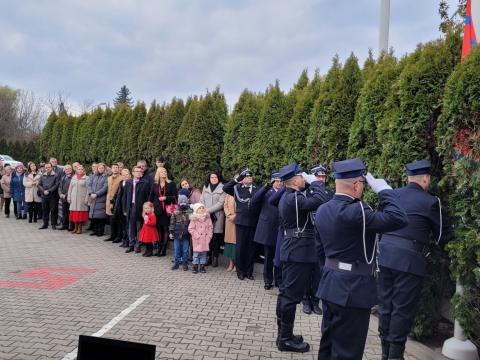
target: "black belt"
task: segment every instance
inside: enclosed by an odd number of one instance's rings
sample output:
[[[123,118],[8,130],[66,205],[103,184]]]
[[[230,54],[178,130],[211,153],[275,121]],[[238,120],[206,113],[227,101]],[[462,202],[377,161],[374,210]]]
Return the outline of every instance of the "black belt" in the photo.
[[[326,258],[324,266],[330,269],[344,271],[356,275],[373,275],[373,264],[359,263],[356,262],[354,263],[343,262],[339,260],[331,258]]]
[[[303,230],[303,231],[296,228],[292,229],[285,229],[284,232],[284,236],[287,237],[310,237],[314,236],[314,230],[312,229],[307,229]]]

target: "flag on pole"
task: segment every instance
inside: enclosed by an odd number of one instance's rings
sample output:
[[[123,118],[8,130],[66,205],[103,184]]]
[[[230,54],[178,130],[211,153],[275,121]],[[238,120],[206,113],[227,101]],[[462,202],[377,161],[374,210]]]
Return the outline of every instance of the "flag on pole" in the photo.
[[[464,24],[464,29],[462,49],[462,53],[461,58],[465,58],[472,50],[477,44],[477,42],[475,22],[479,22],[480,18],[480,14],[477,14],[480,9],[480,0],[467,0],[466,9],[466,14]],[[472,7],[472,1],[473,3],[473,10]]]

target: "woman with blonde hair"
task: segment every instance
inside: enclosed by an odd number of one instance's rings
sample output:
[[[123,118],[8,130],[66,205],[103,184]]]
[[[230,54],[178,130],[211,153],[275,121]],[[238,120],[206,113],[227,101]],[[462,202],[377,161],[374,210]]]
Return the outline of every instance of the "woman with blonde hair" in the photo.
[[[87,189],[88,176],[85,175],[85,171],[83,165],[77,165],[76,170],[76,175],[72,177],[68,190],[67,200],[70,205],[70,209],[69,220],[74,223],[74,229],[73,233],[81,234],[83,225],[89,219],[88,194],[88,187]]]
[[[157,252],[156,253],[157,256],[165,256],[168,243],[170,218],[173,212],[173,207],[177,202],[177,191],[175,183],[168,179],[167,170],[160,166],[156,171],[152,188],[152,195],[149,197],[154,199],[154,210],[156,217],[156,223],[160,241],[156,243]]]
[[[25,201],[27,209],[28,215],[28,219],[29,223],[35,222],[36,224],[38,218],[41,218],[41,199],[37,192],[37,186],[40,180],[41,175],[37,168],[36,164],[32,162],[28,162],[27,173],[23,180],[23,183],[25,187]]]

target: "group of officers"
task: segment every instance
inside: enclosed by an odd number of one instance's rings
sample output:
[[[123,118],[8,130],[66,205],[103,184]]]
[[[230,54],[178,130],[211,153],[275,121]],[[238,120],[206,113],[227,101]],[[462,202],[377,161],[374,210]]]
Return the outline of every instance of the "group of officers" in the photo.
[[[399,360],[404,358],[405,344],[416,315],[423,279],[426,274],[426,260],[432,240],[439,246],[443,246],[451,237],[450,228],[443,227],[441,201],[428,192],[431,179],[431,164],[427,159],[406,164],[408,183],[404,188],[392,189],[384,179],[373,178],[360,158],[334,162],[335,193],[325,187],[325,169],[319,165],[307,174],[295,163],[285,166],[272,175],[272,181],[264,192],[270,190],[273,194],[265,206],[275,206],[278,215],[277,262],[274,268],[282,273],[276,311],[278,330],[276,343],[279,350],[304,353],[311,349],[302,336],[293,334],[296,307],[313,287],[313,297],[322,301],[323,317],[321,327],[321,337],[318,359],[362,359],[367,335],[371,309],[374,305],[379,304],[379,332],[382,349],[381,360]],[[237,242],[237,275],[239,279],[252,278],[255,229],[255,221],[252,209],[259,190],[253,183],[253,173],[246,168],[232,181],[224,185],[224,191],[234,196],[237,204],[236,228]],[[366,184],[378,195],[377,211],[361,200]],[[271,270],[264,271],[265,289],[269,289],[268,279],[273,282]],[[270,264],[276,250],[270,249],[265,255],[266,263]],[[277,181],[282,181],[285,187],[275,186]]]

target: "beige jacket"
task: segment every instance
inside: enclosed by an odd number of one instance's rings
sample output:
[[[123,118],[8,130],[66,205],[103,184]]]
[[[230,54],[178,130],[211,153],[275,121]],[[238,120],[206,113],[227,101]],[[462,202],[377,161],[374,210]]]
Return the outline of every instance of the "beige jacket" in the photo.
[[[106,214],[110,216],[112,216],[113,205],[111,202],[113,199],[117,191],[119,186],[122,181],[123,180],[121,175],[116,175],[115,177],[112,175],[108,177],[108,187],[106,201]]]
[[[1,180],[0,183],[4,193],[3,192],[3,197],[6,198],[10,198],[12,197],[10,191],[10,189],[11,175],[3,175]]]
[[[224,235],[225,243],[236,244],[236,233],[234,221],[236,214],[236,209],[235,198],[232,196],[227,194],[225,198],[224,205],[224,210],[226,219],[225,222],[225,233]]]
[[[67,200],[70,204],[70,211],[89,211],[88,202],[88,191],[87,186],[88,176],[83,175],[79,180],[75,174],[72,178],[68,191]]]
[[[23,184],[25,187],[25,202],[41,202],[41,198],[38,196],[37,191],[37,186],[39,182],[41,175],[39,172],[35,175],[31,173],[29,174],[24,176],[23,180]]]

